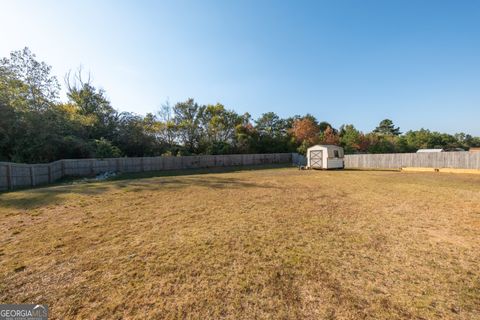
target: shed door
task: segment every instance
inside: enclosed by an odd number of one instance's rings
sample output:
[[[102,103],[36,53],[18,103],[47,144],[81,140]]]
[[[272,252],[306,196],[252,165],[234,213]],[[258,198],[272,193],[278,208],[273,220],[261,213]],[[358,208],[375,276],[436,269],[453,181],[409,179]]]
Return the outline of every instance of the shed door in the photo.
[[[313,150],[311,151],[310,152],[310,166],[313,168],[322,168],[323,151],[321,150]]]

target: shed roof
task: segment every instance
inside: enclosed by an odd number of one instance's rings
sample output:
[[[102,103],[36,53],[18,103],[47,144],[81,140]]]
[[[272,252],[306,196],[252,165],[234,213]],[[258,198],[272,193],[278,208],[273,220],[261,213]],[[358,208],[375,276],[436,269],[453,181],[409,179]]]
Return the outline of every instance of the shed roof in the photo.
[[[416,152],[418,153],[422,153],[437,152],[444,152],[444,149],[420,149]]]
[[[330,149],[342,149],[344,148],[334,145],[315,145],[313,146],[307,149],[323,148]]]

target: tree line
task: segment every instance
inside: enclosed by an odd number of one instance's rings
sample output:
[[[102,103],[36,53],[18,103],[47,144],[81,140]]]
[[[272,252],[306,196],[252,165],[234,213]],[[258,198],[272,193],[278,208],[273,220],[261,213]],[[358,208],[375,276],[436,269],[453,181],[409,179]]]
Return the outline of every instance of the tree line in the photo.
[[[200,105],[192,99],[172,104],[164,103],[158,112],[143,116],[129,112],[120,112],[114,108],[103,90],[95,87],[88,76],[85,80],[80,70],[74,74],[67,74],[65,78],[67,101],[59,101],[60,86],[56,77],[51,74],[51,67],[44,62],[37,61],[36,57],[27,47],[0,60],[0,161],[24,162],[28,163],[45,162],[68,158],[83,158],[130,157],[172,155],[294,152],[305,153],[307,148],[315,144],[334,144],[344,147],[346,153],[372,153],[413,152],[420,148],[467,148],[480,145],[480,138],[463,133],[452,135],[423,129],[401,133],[391,120],[385,118],[372,132],[366,133],[359,131],[351,123],[335,128],[328,122],[318,120],[310,114],[283,119],[273,112],[264,113],[254,120],[249,113],[239,114],[221,104]]]

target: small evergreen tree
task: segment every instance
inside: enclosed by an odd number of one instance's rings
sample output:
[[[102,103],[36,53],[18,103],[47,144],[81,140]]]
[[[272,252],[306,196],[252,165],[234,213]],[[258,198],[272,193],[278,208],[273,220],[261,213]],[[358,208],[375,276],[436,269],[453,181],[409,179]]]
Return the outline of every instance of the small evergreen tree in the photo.
[[[373,132],[378,134],[385,135],[392,135],[397,136],[401,134],[400,129],[399,127],[395,127],[392,120],[388,119],[383,119],[379,124],[374,130]]]

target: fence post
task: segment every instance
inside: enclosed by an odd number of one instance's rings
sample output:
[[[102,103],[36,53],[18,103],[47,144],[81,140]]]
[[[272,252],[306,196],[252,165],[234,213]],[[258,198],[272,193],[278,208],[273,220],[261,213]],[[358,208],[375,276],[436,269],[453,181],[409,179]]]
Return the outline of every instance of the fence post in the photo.
[[[8,164],[6,166],[6,171],[7,185],[7,189],[9,189],[9,190],[13,189],[12,177],[11,166],[12,165]]]
[[[49,184],[52,183],[52,168],[51,170],[52,163],[50,163],[47,168],[48,168],[48,182]]]
[[[61,162],[61,177],[62,179],[65,175],[65,160],[60,160]]]
[[[31,186],[35,186],[36,182],[35,184],[35,170],[33,165],[31,165],[29,169],[30,169],[30,176]]]

